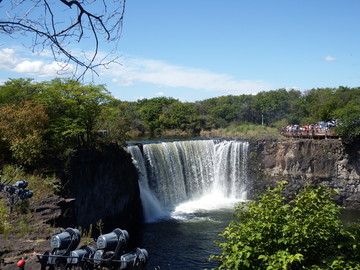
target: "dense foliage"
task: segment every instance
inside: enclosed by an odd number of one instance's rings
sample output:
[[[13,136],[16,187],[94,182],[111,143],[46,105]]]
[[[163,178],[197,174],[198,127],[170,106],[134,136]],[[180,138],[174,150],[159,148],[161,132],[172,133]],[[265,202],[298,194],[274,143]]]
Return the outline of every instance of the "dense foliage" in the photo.
[[[239,269],[243,270],[250,269],[258,270],[267,269],[360,269],[360,228],[357,224],[350,227],[344,227],[339,219],[340,208],[330,199],[334,192],[324,186],[315,187],[311,186],[299,192],[295,198],[289,202],[281,195],[284,187],[284,182],[275,189],[270,189],[256,200],[237,206],[235,219],[224,231],[221,235],[225,241],[217,243],[222,249],[222,254],[210,258],[219,261],[219,266],[213,269]]]
[[[95,145],[98,138],[98,123],[102,114],[107,108],[107,104],[111,102],[113,98],[102,85],[82,85],[76,81],[65,79],[57,79],[47,82],[36,83],[28,79],[13,79],[0,86],[0,146],[2,150],[2,159],[6,161],[31,166],[37,165],[42,158],[48,162],[53,158],[58,158],[64,156],[74,148]]]
[[[69,79],[58,79],[42,82],[35,82],[30,79],[8,79],[0,88],[0,163],[8,162],[34,166],[42,160],[51,160],[65,157],[77,147],[93,147],[102,142],[115,142],[120,143],[133,136],[155,136],[163,134],[194,136],[198,135],[240,137],[233,134],[240,133],[243,139],[260,133],[271,137],[281,127],[294,124],[302,125],[337,119],[340,124],[336,131],[341,137],[352,140],[360,134],[360,88],[350,88],[346,87],[313,89],[303,92],[295,90],[280,89],[266,92],[261,92],[255,95],[223,96],[195,102],[182,102],[174,98],[166,97],[143,99],[133,102],[117,100],[107,91],[104,85],[83,84]]]
[[[42,104],[37,104],[30,101],[25,101],[20,104],[8,104],[3,106],[0,110],[0,129],[3,136],[3,141],[6,143],[19,163],[26,164],[33,164],[42,157],[42,152],[45,147],[45,141],[43,140],[43,136],[46,131],[48,119],[48,117]]]

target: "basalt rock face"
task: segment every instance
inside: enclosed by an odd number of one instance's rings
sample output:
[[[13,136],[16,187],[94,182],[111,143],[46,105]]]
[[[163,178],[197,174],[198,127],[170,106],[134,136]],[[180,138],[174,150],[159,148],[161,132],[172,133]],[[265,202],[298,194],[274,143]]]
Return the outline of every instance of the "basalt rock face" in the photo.
[[[140,227],[143,221],[143,217],[138,180],[138,174],[131,160],[131,156],[124,150],[118,146],[112,145],[99,150],[82,149],[77,151],[71,162],[68,176],[65,185],[67,189],[67,196],[74,199],[70,211],[73,218],[73,226],[80,226],[87,229],[92,224],[95,231],[101,222],[103,234],[117,228],[129,230],[130,237]]]
[[[266,186],[272,186],[284,180],[289,182],[286,192],[288,197],[292,197],[294,193],[303,187],[309,184],[322,184],[327,185],[339,191],[338,195],[335,199],[337,203],[348,208],[356,209],[360,209],[360,147],[358,143],[354,143],[351,145],[345,145],[339,140],[285,140],[283,141],[256,141],[250,142],[250,148],[249,161],[250,175],[254,182],[252,193],[255,194],[263,192]]]

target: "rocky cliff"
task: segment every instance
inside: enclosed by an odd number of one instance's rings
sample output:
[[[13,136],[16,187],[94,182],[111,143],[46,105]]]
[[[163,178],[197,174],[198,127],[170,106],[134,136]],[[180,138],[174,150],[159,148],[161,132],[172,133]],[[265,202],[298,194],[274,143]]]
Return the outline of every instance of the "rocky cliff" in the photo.
[[[68,210],[69,217],[72,218],[72,222],[67,221],[66,226],[79,226],[86,228],[93,224],[93,230],[96,230],[97,225],[102,225],[102,232],[109,232],[115,228],[119,228],[128,230],[130,235],[137,235],[136,231],[143,222],[143,217],[138,180],[137,172],[132,163],[131,156],[120,147],[114,145],[98,150],[84,149],[77,151],[72,159],[67,177],[63,180],[67,193],[67,197],[74,199]]]
[[[254,179],[253,193],[260,193],[269,185],[274,185],[279,182],[285,180],[289,182],[287,191],[289,196],[304,186],[310,184],[324,184],[338,190],[339,194],[335,199],[341,205],[349,208],[360,209],[360,148],[358,144],[346,145],[339,140],[299,140],[272,141],[256,141],[250,142],[249,166],[251,178]]]

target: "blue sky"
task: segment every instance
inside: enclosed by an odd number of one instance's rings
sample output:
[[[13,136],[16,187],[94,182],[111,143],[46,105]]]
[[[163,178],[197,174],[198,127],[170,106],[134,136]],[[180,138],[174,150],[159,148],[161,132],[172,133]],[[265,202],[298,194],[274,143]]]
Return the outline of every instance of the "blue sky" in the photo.
[[[132,101],[139,99],[163,96],[176,98],[182,101],[195,101],[225,95],[255,94],[261,91],[275,90],[281,88],[294,88],[300,90],[307,90],[312,88],[345,86],[354,87],[360,86],[360,0],[225,0],[221,1],[209,0],[128,0],[126,8],[122,37],[118,45],[117,53],[121,65],[111,64],[108,69],[99,69],[100,76],[93,78],[95,84],[106,84],[107,89],[118,99]],[[45,54],[32,54],[30,49],[23,46],[24,41],[0,35],[0,81],[5,81],[9,78],[33,78],[37,81],[50,80],[55,76],[53,59]],[[105,55],[109,47],[105,44],[101,49]]]

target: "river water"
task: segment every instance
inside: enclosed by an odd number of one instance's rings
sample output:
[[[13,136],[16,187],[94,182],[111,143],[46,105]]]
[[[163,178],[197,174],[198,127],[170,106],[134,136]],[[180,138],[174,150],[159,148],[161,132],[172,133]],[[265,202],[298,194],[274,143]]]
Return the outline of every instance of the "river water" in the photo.
[[[169,270],[182,269],[202,269],[214,267],[216,264],[215,260],[209,263],[208,259],[211,254],[218,254],[220,250],[213,241],[222,239],[218,236],[229,223],[234,213],[232,209],[220,209],[222,210],[204,211],[200,211],[195,213],[179,216],[166,220],[150,223],[145,225],[143,235],[143,246],[149,253],[149,260],[148,269],[152,270],[156,268]]]

